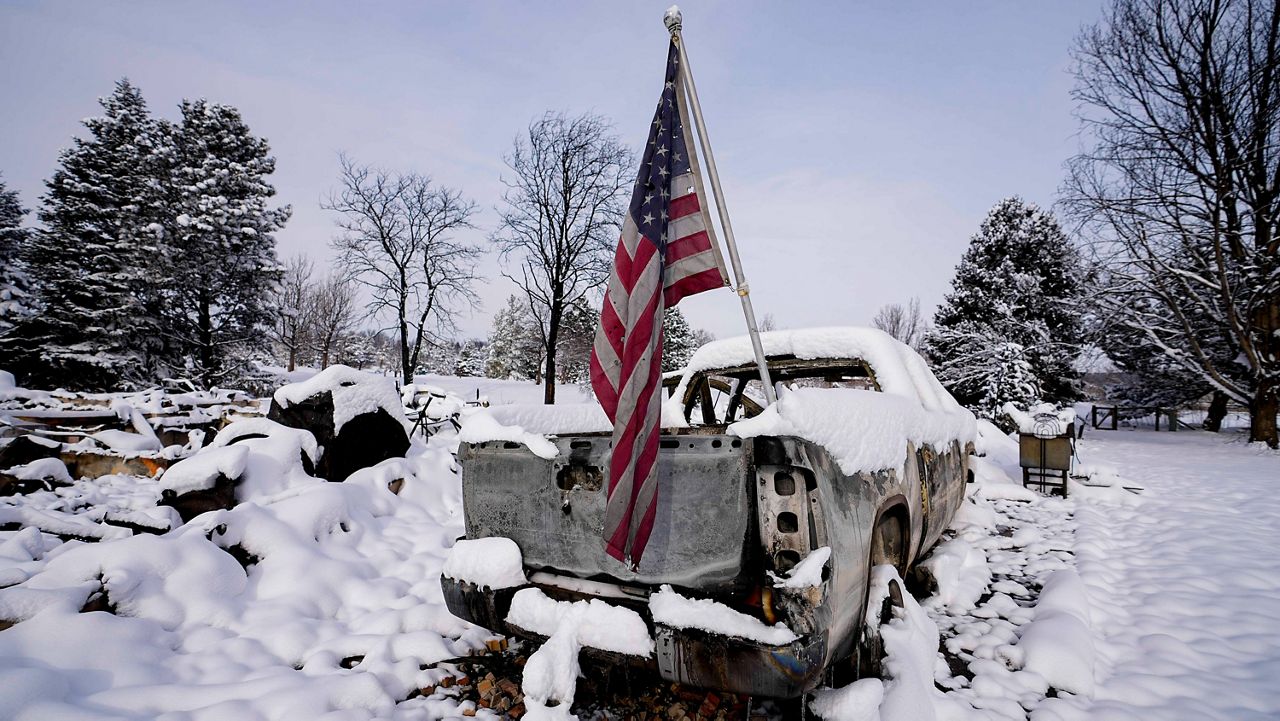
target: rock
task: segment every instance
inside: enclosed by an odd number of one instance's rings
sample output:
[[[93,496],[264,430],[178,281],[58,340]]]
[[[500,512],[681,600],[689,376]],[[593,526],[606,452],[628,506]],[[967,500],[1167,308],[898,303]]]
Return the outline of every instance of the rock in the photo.
[[[47,458],[57,458],[60,453],[60,446],[58,442],[37,437],[24,435],[16,437],[0,448],[0,470],[28,464],[36,460]]]
[[[275,394],[267,418],[290,427],[309,430],[323,450],[315,475],[338,483],[357,470],[371,466],[390,458],[403,457],[411,445],[402,413],[398,408],[388,409],[386,403],[347,418],[335,433],[335,415],[334,390],[320,390],[300,400],[293,400],[288,392],[295,388],[287,385]],[[380,384],[390,382],[386,378],[369,374],[358,374],[366,378],[347,378],[339,390],[341,394],[350,393],[351,386],[363,383]],[[399,417],[392,416],[393,411],[399,413]]]
[[[41,458],[28,463],[10,468],[0,473],[0,496],[25,495],[37,491],[54,489],[71,485],[72,479],[63,463],[56,458]]]
[[[233,508],[236,504],[235,489],[239,479],[233,479],[219,473],[212,487],[198,490],[194,490],[179,494],[170,489],[164,489],[161,493],[161,499],[158,505],[172,507],[178,512],[184,523],[203,513],[214,510],[225,510]]]

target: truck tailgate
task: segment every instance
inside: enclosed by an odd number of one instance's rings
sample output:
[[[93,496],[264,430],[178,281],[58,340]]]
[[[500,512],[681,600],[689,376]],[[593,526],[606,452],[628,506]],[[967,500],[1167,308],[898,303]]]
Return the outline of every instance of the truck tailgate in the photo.
[[[460,446],[467,537],[503,536],[514,540],[523,552],[525,567],[587,578],[607,577],[626,583],[649,585],[668,584],[709,592],[732,590],[741,575],[749,530],[753,529],[752,444],[727,435],[663,435],[658,464],[658,502],[654,529],[640,565],[635,571],[605,554],[602,533],[606,499],[610,436],[563,436],[554,440],[560,454],[551,461],[538,457],[521,444],[498,441]]]

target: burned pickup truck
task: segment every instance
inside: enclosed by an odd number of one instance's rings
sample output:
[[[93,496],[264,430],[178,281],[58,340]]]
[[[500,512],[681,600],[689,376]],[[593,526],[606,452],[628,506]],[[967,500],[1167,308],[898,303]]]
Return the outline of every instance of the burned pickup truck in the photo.
[[[446,564],[441,583],[452,613],[489,629],[541,640],[554,632],[554,620],[574,602],[612,627],[582,634],[584,651],[601,650],[616,661],[648,664],[669,681],[760,696],[795,697],[817,686],[826,670],[855,659],[864,623],[872,567],[890,563],[902,573],[934,545],[962,502],[975,421],[938,383],[916,352],[876,329],[831,328],[761,334],[779,401],[767,408],[748,339],[715,341],[699,349],[681,375],[668,379],[660,447],[657,521],[646,552],[635,569],[606,555],[602,539],[611,438],[603,414],[588,407],[490,408],[464,425],[460,450],[466,532]]]

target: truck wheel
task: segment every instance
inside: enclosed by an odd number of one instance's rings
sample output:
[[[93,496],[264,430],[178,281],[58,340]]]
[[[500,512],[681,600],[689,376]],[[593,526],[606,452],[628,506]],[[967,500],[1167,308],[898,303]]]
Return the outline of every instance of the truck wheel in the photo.
[[[891,578],[888,583],[888,588],[873,615],[868,608],[854,658],[856,678],[878,678],[882,676],[885,651],[881,627],[892,619],[894,607],[903,607],[903,590],[898,578]],[[873,595],[868,583],[868,598]]]
[[[867,600],[864,604],[864,618],[855,656],[855,672],[857,678],[881,677],[884,652],[883,641],[880,634],[880,627],[892,618],[892,608],[903,606],[901,578],[906,566],[906,532],[901,519],[894,515],[885,515],[877,524],[872,535],[868,563]],[[892,566],[896,572],[888,583],[888,588],[878,609],[866,608],[872,598],[880,598],[881,594],[873,592],[874,568],[882,565]]]

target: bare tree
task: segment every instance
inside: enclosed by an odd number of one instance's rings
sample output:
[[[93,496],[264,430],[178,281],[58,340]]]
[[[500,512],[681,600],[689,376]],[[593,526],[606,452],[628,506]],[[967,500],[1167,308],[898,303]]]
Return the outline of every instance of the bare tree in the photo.
[[[1073,160],[1065,193],[1067,206],[1093,235],[1095,252],[1105,268],[1110,293],[1103,300],[1106,312],[1214,388],[1251,407],[1251,440],[1277,445],[1276,417],[1280,391],[1280,17],[1276,0],[1117,0],[1103,22],[1082,34],[1076,50],[1077,95],[1088,148]]]
[[[926,330],[926,323],[921,313],[919,299],[914,296],[906,306],[896,303],[883,305],[872,320],[874,326],[914,349],[919,350],[920,344]]]
[[[453,238],[455,231],[473,227],[470,220],[477,207],[458,190],[433,184],[432,178],[414,173],[396,173],[360,165],[342,155],[340,187],[321,207],[341,214],[337,222],[342,234],[332,242],[346,270],[370,292],[370,312],[389,317],[392,331],[399,339],[399,362],[404,382],[410,383],[425,346],[453,333],[453,311],[479,302],[472,288],[479,248]]]
[[[335,270],[314,287],[312,339],[314,347],[320,358],[321,369],[327,368],[341,338],[353,330],[358,316],[358,295],[355,280],[347,273]]]
[[[766,332],[778,330],[778,326],[775,318],[772,313],[766,313],[758,326],[758,331],[762,332]]]
[[[275,295],[276,318],[272,328],[272,339],[287,356],[287,370],[292,371],[296,368],[299,354],[308,344],[308,332],[311,327],[314,296],[312,292],[314,262],[306,254],[297,254],[285,260],[283,275]]]
[[[541,334],[544,351],[544,403],[553,403],[555,396],[557,347],[565,310],[605,282],[623,214],[628,172],[633,169],[632,153],[613,133],[609,121],[593,113],[574,117],[549,112],[529,126],[526,134],[515,139],[512,150],[504,159],[512,174],[503,178],[505,188],[499,228],[491,237],[508,269],[503,273],[523,289]]]

